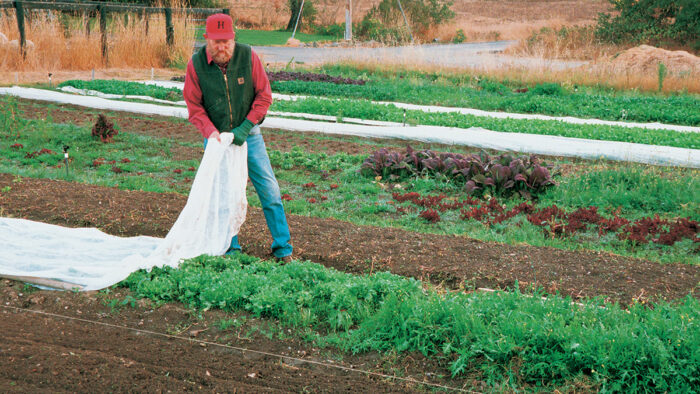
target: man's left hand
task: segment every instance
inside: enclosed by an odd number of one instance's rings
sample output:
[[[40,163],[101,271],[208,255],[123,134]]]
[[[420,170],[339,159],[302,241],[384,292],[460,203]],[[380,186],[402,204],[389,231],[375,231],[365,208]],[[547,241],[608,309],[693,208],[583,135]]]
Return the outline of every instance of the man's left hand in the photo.
[[[239,126],[235,128],[231,131],[234,135],[233,144],[240,146],[245,142],[251,130],[255,126],[252,122],[247,119],[245,119]]]

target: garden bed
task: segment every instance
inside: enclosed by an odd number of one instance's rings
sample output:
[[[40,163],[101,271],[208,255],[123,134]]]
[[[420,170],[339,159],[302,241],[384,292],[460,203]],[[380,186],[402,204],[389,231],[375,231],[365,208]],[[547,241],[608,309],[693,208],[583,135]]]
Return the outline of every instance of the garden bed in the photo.
[[[96,320],[233,344],[247,343],[251,348],[317,356],[371,369],[457,387],[488,390],[500,384],[478,367],[468,369],[452,380],[446,364],[456,360],[441,354],[429,359],[409,352],[363,353],[359,356],[313,348],[274,319],[243,318],[240,311],[216,312],[182,308],[180,304],[136,300],[143,289],[121,290],[84,294],[37,292],[18,283],[4,281],[0,287],[3,304],[86,318],[90,322],[65,321],[65,317],[27,316],[28,311],[5,310],[17,317],[6,329],[11,340],[7,356],[13,367],[0,377],[0,387],[42,388],[49,384],[68,390],[80,390],[88,376],[101,384],[123,390],[137,389],[150,380],[164,389],[203,388],[215,390],[225,384],[252,390],[273,389],[289,370],[301,377],[283,388],[302,392],[302,384],[332,384],[333,389],[375,382],[358,380],[345,371],[323,372],[299,362],[254,356],[239,367],[228,359],[241,357],[227,349],[205,360],[213,345],[181,344],[179,339],[162,340],[153,334],[141,335],[111,327],[86,328]],[[402,143],[265,130],[265,139],[284,191],[295,196],[287,203],[288,215],[296,257],[353,274],[367,274],[385,271],[422,280],[428,291],[432,284],[440,292],[456,289],[467,292],[481,288],[518,288],[527,293],[535,287],[579,300],[598,296],[626,308],[664,299],[677,303],[690,293],[691,300],[700,277],[700,267],[692,263],[696,257],[688,256],[686,263],[672,262],[666,264],[602,251],[534,246],[518,243],[486,242],[441,231],[439,226],[415,219],[398,222],[399,210],[387,214],[381,224],[364,225],[352,216],[344,221],[323,216],[321,197],[340,198],[343,187],[357,187],[356,194],[386,194],[370,176],[356,185],[339,169],[346,165],[358,169],[361,161],[380,147],[403,151]],[[4,215],[75,227],[97,227],[112,234],[165,236],[184,205],[194,170],[186,168],[202,154],[201,137],[186,121],[119,113],[116,121],[119,131],[112,144],[90,143],[89,131],[99,111],[20,100],[16,110],[23,118],[51,119],[30,125],[19,122],[18,134],[6,134],[7,141],[28,145],[10,152],[3,165],[12,173],[0,174],[0,212]],[[262,214],[253,199],[241,237],[245,253],[269,260],[269,237]],[[39,148],[56,149],[54,139],[71,138],[67,130],[86,136],[73,138],[75,157],[73,182],[46,177],[63,178],[63,168],[57,168],[50,153],[26,158],[25,152],[39,152]],[[148,190],[163,190],[168,192],[138,191],[138,184],[117,183],[120,188],[100,186],[86,174],[108,184],[117,179],[138,179],[136,167],[148,161],[135,153],[140,148],[171,168],[152,167],[142,174],[162,183],[141,183]],[[557,381],[554,387],[595,390],[594,371],[583,369],[581,379]],[[605,168],[608,164],[546,158],[556,160],[563,174],[572,175],[592,166]],[[380,391],[408,391],[427,388],[402,383],[378,387]],[[682,211],[669,206],[664,217],[694,215],[691,207]],[[678,177],[673,170],[652,170],[650,177],[662,183],[660,176]],[[26,176],[8,168],[8,160],[23,160]],[[104,362],[120,378],[117,382],[96,365]],[[20,330],[31,321],[40,321],[45,330]],[[253,377],[238,375],[227,368],[243,369],[262,381],[247,382]],[[81,336],[102,338],[107,330],[111,340],[78,342]],[[422,144],[413,148],[446,151],[452,147]],[[46,328],[65,335],[42,339]],[[124,174],[107,170],[109,161],[115,161],[111,166],[124,168]],[[27,363],[26,357],[40,353],[45,359]],[[518,387],[534,387],[524,376]],[[92,153],[104,157],[104,162],[94,163]],[[391,193],[382,197],[383,205],[390,205]],[[471,148],[459,148],[460,153],[477,153]],[[79,363],[70,358],[71,352],[83,358]],[[139,354],[140,349],[151,349],[148,355]],[[478,365],[486,361],[478,357],[473,361]],[[619,307],[608,304],[612,314]],[[137,273],[130,286],[140,281]],[[172,307],[180,314],[171,318]],[[649,214],[645,207],[636,214]],[[521,360],[517,354],[511,363]]]
[[[296,256],[346,271],[360,273],[383,270],[410,277],[429,279],[436,283],[445,282],[448,287],[507,287],[519,282],[543,287],[549,291],[579,297],[605,296],[611,300],[627,302],[640,297],[680,298],[691,292],[700,280],[700,267],[677,264],[664,264],[593,251],[571,251],[530,246],[518,246],[478,241],[463,237],[435,234],[422,234],[399,229],[355,225],[344,221],[296,215],[289,215]],[[12,189],[1,195],[0,204],[5,215],[76,227],[97,227],[116,235],[142,235],[165,236],[186,201],[186,196],[172,193],[154,193],[95,186],[56,180],[22,178],[22,182],[15,182],[15,176],[0,175],[0,188],[8,186]],[[369,154],[377,148],[370,143],[355,143],[341,139],[317,139],[305,134],[268,131],[265,138],[269,149],[289,151],[295,147],[328,154],[339,153]],[[184,121],[122,115],[118,122],[121,130],[183,141],[198,142],[200,137],[195,128]],[[29,117],[44,118],[48,116],[55,122],[89,125],[94,122],[96,111],[77,107],[70,109],[22,101],[19,108]],[[270,240],[260,211],[251,207],[248,217],[241,234],[246,252],[263,257],[268,256]],[[201,155],[202,149],[181,147],[171,150],[175,160],[190,160]],[[421,145],[416,148],[427,148],[431,145]],[[568,167],[570,171],[578,165],[574,164]]]

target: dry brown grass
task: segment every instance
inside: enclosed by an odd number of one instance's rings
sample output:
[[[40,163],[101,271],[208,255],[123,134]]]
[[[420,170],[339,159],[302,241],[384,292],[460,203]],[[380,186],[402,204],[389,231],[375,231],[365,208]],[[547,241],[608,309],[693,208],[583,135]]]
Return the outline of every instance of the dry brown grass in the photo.
[[[73,19],[66,29],[55,13],[49,13],[43,10],[33,10],[25,23],[26,39],[32,43],[27,47],[26,56],[22,56],[17,45],[0,45],[0,69],[7,71],[34,71],[81,70],[98,69],[108,67],[165,67],[180,59],[186,59],[190,57],[194,42],[193,30],[188,30],[189,20],[184,15],[173,16],[175,35],[175,43],[172,48],[166,45],[164,16],[151,16],[149,22],[149,34],[145,34],[146,19],[131,15],[125,22],[122,14],[117,14],[108,28],[108,65],[104,64],[101,54],[101,42],[99,27],[93,27],[90,35],[85,28],[85,20]],[[0,13],[0,30],[11,40],[19,40],[14,11]]]
[[[112,68],[108,69],[95,69],[94,75],[94,79],[144,80],[151,78],[151,69],[119,68]],[[47,72],[43,71],[17,71],[15,72],[0,72],[0,86],[5,86],[17,84],[49,83]],[[64,81],[77,79],[86,80],[93,79],[92,70],[70,71],[61,70],[52,72],[52,83],[57,84]],[[184,73],[180,70],[158,68],[153,68],[153,78],[160,80],[168,80],[174,76],[180,76]]]
[[[453,67],[444,65],[409,62],[405,59],[394,56],[376,57],[362,60],[346,61],[341,62],[370,72],[377,70],[391,71],[396,70],[410,70],[451,74],[465,74],[485,76],[500,80],[520,81],[528,85],[551,82],[567,85],[606,86],[627,90],[634,89],[645,91],[656,91],[658,87],[658,82],[656,69],[643,71],[630,67],[621,68],[619,64],[603,62],[571,69],[554,69],[548,59],[533,59],[528,66],[514,65],[505,65],[500,61],[486,59],[479,67]],[[700,93],[700,69],[696,69],[690,72],[670,72],[664,81],[663,92],[671,92],[686,91],[692,93]],[[416,55],[404,54],[408,58],[420,58]]]
[[[485,0],[456,0],[452,8],[456,15],[453,22],[439,27],[427,34],[426,38],[437,38],[443,41],[451,41],[455,36],[457,30],[461,29],[469,41],[478,41],[498,39],[505,40],[520,40],[528,38],[532,33],[538,31],[542,28],[551,28],[566,25],[587,25],[594,22],[599,12],[603,12],[609,10],[609,3],[605,0],[513,0],[507,1]]]
[[[570,59],[593,60],[619,52],[625,48],[614,45],[600,43],[595,37],[594,26],[569,26],[562,24],[547,27],[533,33],[526,39],[520,40],[518,44],[507,49],[505,53],[512,55],[556,59]]]

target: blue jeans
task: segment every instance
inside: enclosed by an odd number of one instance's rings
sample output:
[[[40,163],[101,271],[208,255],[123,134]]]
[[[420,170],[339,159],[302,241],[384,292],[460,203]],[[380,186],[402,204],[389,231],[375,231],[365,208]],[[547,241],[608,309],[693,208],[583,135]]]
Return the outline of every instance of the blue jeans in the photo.
[[[247,160],[249,177],[260,200],[268,228],[273,238],[272,253],[279,258],[291,255],[293,251],[289,229],[283,207],[279,186],[273,171],[266,149],[262,134],[256,133],[248,136],[246,141],[248,146],[248,156]],[[237,234],[231,241],[229,250],[241,250]],[[204,147],[206,148],[207,141],[205,138]]]

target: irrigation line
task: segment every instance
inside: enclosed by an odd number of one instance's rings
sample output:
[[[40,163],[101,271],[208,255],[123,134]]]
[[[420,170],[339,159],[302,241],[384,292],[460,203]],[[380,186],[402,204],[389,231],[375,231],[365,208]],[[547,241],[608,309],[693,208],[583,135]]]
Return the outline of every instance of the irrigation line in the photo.
[[[481,392],[446,386],[434,383],[425,382],[409,378],[405,378],[394,375],[389,375],[380,373],[321,362],[312,360],[304,359],[268,352],[255,350],[224,344],[190,338],[148,330],[135,328],[81,318],[57,314],[54,313],[28,309],[5,305],[0,305],[4,308],[11,309],[22,312],[27,312],[47,316],[82,322],[141,333],[164,337],[171,339],[177,339],[195,343],[221,347],[242,352],[247,352],[284,359],[313,364],[326,367],[339,369],[351,372],[355,372],[387,379],[391,379],[438,388],[469,393],[483,393]]]

